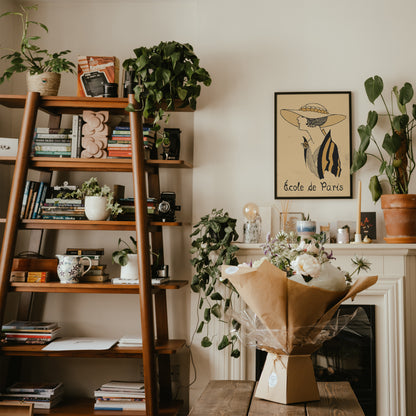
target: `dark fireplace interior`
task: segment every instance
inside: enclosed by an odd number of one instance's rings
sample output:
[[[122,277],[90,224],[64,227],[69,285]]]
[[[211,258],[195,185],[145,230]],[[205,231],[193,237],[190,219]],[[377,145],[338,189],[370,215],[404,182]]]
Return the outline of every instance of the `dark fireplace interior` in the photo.
[[[376,416],[376,372],[375,349],[375,305],[341,305],[339,314],[351,314],[358,308],[356,315],[346,327],[333,338],[325,342],[321,348],[312,355],[317,381],[349,381],[355,393],[366,416]],[[256,380],[259,380],[267,353],[256,349]]]

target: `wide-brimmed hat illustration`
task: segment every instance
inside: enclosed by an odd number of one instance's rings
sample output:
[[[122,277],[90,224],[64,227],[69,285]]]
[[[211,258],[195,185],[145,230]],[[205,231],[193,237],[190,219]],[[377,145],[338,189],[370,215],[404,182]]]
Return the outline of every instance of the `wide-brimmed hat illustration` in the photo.
[[[319,127],[326,127],[334,125],[344,120],[347,116],[340,114],[333,114],[329,113],[327,109],[323,105],[316,103],[308,103],[299,108],[298,110],[294,109],[282,109],[280,113],[284,119],[294,126],[298,127],[298,117],[301,116],[310,119],[326,118],[326,121]]]

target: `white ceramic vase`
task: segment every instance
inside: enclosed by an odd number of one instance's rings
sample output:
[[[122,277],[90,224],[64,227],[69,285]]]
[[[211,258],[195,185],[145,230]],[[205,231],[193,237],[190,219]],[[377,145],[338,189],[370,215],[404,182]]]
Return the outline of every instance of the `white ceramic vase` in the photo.
[[[47,72],[40,74],[31,75],[27,71],[26,79],[28,92],[39,92],[41,96],[56,96],[58,93],[61,78],[61,74],[57,73]]]
[[[100,221],[106,220],[110,216],[110,211],[107,207],[107,197],[101,196],[85,196],[85,215],[89,220]]]
[[[127,264],[125,266],[121,266],[120,278],[124,280],[137,280],[139,276],[138,270],[137,255],[138,254],[127,254],[128,260]]]

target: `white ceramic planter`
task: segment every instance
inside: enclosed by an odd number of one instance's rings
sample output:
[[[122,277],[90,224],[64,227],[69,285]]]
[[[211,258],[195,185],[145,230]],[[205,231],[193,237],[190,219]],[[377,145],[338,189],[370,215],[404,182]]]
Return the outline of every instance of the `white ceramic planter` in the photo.
[[[89,220],[100,221],[105,220],[109,217],[110,211],[107,207],[107,197],[97,196],[85,196],[85,214]]]
[[[296,222],[296,228],[297,234],[301,236],[303,238],[308,238],[310,237],[316,233],[316,223],[315,221],[305,220],[300,220]]]
[[[137,254],[127,254],[128,260],[127,264],[125,266],[121,266],[120,278],[124,280],[134,280],[138,279],[139,275],[138,271]]]

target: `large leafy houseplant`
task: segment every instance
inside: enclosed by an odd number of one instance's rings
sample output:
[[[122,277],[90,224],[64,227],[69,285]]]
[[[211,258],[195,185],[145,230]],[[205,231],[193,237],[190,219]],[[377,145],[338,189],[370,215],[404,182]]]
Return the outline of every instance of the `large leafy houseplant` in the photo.
[[[201,83],[207,86],[211,85],[211,78],[208,72],[199,65],[199,59],[195,54],[191,45],[187,43],[183,44],[175,41],[169,41],[150,47],[141,47],[134,49],[135,58],[127,59],[123,62],[123,68],[127,71],[135,71],[135,79],[138,83],[134,90],[136,99],[139,104],[145,118],[153,119],[153,127],[156,132],[160,131],[161,127],[159,123],[163,119],[166,123],[168,119],[164,111],[173,111],[177,107],[189,107],[195,110],[197,100],[201,91]],[[156,146],[162,144],[169,145],[167,133],[157,135]],[[127,110],[134,111],[133,106],[128,106]],[[162,101],[167,106],[162,109]]]
[[[231,265],[239,265],[235,254],[239,247],[231,243],[239,238],[236,229],[236,219],[231,218],[228,213],[221,210],[213,209],[210,214],[203,216],[198,223],[193,226],[194,230],[191,235],[192,243],[191,253],[193,257],[191,262],[195,270],[191,285],[192,291],[199,294],[198,305],[198,311],[203,311],[203,317],[200,321],[199,312],[196,333],[202,333],[205,329],[205,335],[200,343],[204,347],[211,347],[215,334],[210,334],[208,328],[212,318],[224,321],[224,315],[232,305],[233,296],[239,296],[228,279],[220,280],[222,264]],[[238,341],[237,334],[229,332],[221,336],[218,345],[219,351],[231,345],[231,356],[237,358],[241,355],[237,347]],[[232,319],[233,330],[239,330],[239,323]]]
[[[11,78],[13,74],[28,71],[30,75],[40,74],[50,72],[58,74],[64,72],[75,73],[75,65],[69,60],[63,57],[72,51],[64,50],[60,52],[51,53],[35,44],[41,37],[29,34],[29,29],[33,26],[39,26],[48,33],[48,27],[42,23],[31,20],[29,15],[31,11],[37,10],[37,5],[25,6],[20,5],[21,12],[7,12],[0,14],[0,18],[7,16],[16,16],[20,17],[22,28],[22,35],[18,49],[6,48],[2,48],[8,50],[7,54],[3,55],[0,59],[10,62],[10,66],[6,69],[0,78],[0,84],[6,80]]]
[[[386,174],[392,194],[408,194],[410,181],[415,165],[412,143],[412,135],[416,122],[416,104],[412,105],[411,115],[408,114],[407,104],[412,100],[414,93],[412,85],[407,82],[399,90],[397,86],[392,87],[390,103],[387,103],[382,93],[384,86],[382,78],[376,75],[367,79],[365,83],[366,94],[370,102],[374,104],[376,99],[381,98],[388,117],[389,130],[385,133],[383,141],[379,142],[373,135],[373,131],[379,119],[379,114],[373,110],[369,111],[366,124],[358,126],[358,132],[360,136],[360,144],[358,149],[354,151],[351,173],[356,172],[366,164],[368,155],[378,160],[379,164],[378,174],[371,177],[369,186],[374,202],[383,194],[379,179],[379,175]],[[375,152],[369,148],[371,142],[375,143]],[[397,110],[393,107],[395,102]]]

